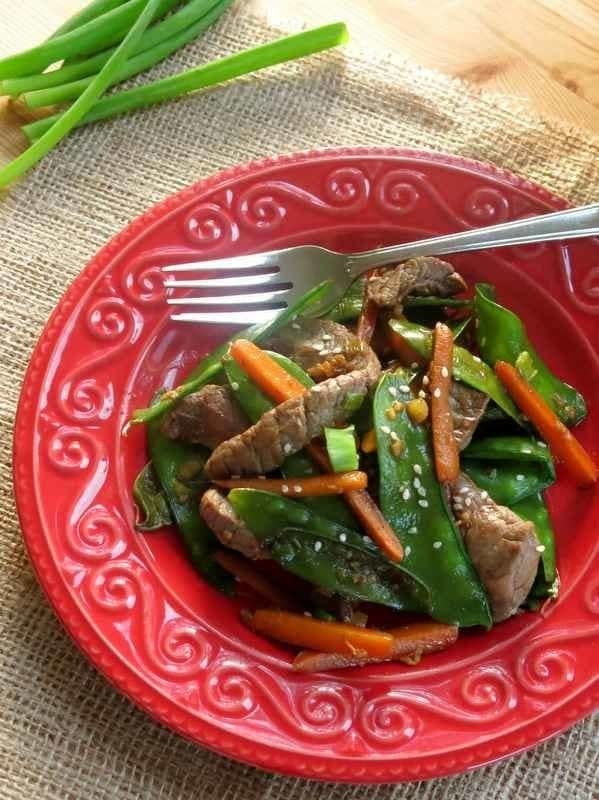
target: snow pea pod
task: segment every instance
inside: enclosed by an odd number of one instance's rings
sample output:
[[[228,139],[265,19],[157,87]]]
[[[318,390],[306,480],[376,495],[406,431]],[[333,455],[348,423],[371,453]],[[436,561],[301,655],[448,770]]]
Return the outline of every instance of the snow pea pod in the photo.
[[[557,597],[559,590],[559,580],[557,572],[555,538],[549,513],[542,494],[538,493],[527,498],[511,506],[512,510],[522,518],[534,522],[538,540],[544,548],[541,554],[541,561],[538,572],[529,597],[532,601],[548,597]]]
[[[475,288],[475,311],[478,323],[476,334],[481,355],[486,362],[492,366],[499,360],[505,361],[522,369],[523,375],[566,425],[573,426],[580,422],[586,415],[586,405],[584,399],[580,393],[553,374],[534,348],[527,335],[524,324],[516,314],[495,301],[493,288],[486,284],[477,284]]]
[[[393,373],[387,373],[378,384],[374,400],[374,415],[380,476],[379,493],[381,510],[404,545],[404,563],[431,591],[430,615],[437,619],[463,627],[476,625],[491,626],[492,622],[486,594],[470,561],[434,471],[428,425],[413,423],[405,409],[390,419],[386,413],[395,400],[405,403],[414,397],[409,385],[415,371],[400,369]],[[393,445],[399,441],[403,447],[401,455],[396,457]]]
[[[138,509],[138,519],[135,526],[137,530],[144,531],[157,530],[173,522],[169,507],[164,493],[157,479],[152,463],[148,462],[138,475],[133,485],[133,496]]]
[[[160,421],[153,420],[147,427],[147,442],[151,462],[190,560],[194,567],[212,584],[223,591],[230,592],[232,587],[230,576],[212,559],[211,555],[218,543],[214,535],[199,514],[199,498],[203,489],[207,486],[202,473],[208,452],[202,447],[168,439],[160,432]]]
[[[522,423],[521,415],[496,376],[488,365],[465,349],[455,345],[453,352],[453,373],[455,378],[487,394],[499,407],[520,424]],[[423,358],[430,359],[432,354],[432,330],[409,322],[403,319],[394,318],[388,321],[393,330],[404,338]]]
[[[222,360],[226,377],[239,405],[251,422],[255,423],[268,411],[274,407],[273,403],[249,378],[243,370],[231,356],[225,355]],[[324,497],[306,498],[302,501],[329,519],[335,520],[350,527],[357,526],[356,520],[344,501],[338,496],[322,496]],[[319,474],[319,470],[305,452],[301,451],[287,457],[280,470],[284,477],[307,477]],[[314,385],[314,381],[292,360],[278,353],[271,352],[270,354],[276,362],[308,388]]]
[[[480,488],[486,490],[500,504],[510,506],[528,497],[537,495],[555,481],[555,469],[549,450],[530,438],[518,436],[498,436],[475,440],[462,453],[463,469]]]
[[[320,515],[302,503],[259,490],[235,489],[229,493],[229,500],[237,513],[257,537],[266,544],[272,557],[287,570],[324,589],[351,598],[381,604],[399,610],[425,611],[428,607],[428,592],[425,586],[403,567],[389,562],[372,542],[363,538],[359,533]]]

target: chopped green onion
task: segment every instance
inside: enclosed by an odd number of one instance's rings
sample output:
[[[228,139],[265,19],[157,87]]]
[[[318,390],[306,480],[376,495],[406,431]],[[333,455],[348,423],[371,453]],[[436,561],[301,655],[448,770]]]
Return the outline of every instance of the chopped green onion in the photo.
[[[78,55],[94,53],[118,42],[124,37],[140,14],[149,5],[145,0],[130,0],[126,3],[66,33],[54,37],[35,47],[0,60],[0,78],[18,77],[41,71],[53,63]],[[181,0],[159,0],[153,19],[161,17]]]
[[[212,0],[213,5],[211,9],[192,24],[148,49],[130,58],[113,80],[113,84],[123,81],[139,73],[148,69],[197,37],[219,18],[233,0],[224,0],[215,4]],[[22,96],[25,104],[32,109],[53,105],[58,105],[77,98],[93,79],[92,75],[76,81],[59,85],[55,87],[26,93]],[[159,25],[164,25],[178,15],[173,15]],[[210,5],[204,0],[200,0],[202,6]]]
[[[334,23],[280,39],[175,75],[144,86],[113,94],[99,101],[80,124],[86,124],[132,110],[179,97],[188,93],[281,63],[309,55],[344,43],[348,37],[346,26],[342,23]],[[21,129],[32,141],[45,132],[61,115],[53,115],[25,126]]]
[[[355,432],[355,427],[352,425],[345,428],[325,428],[324,431],[327,450],[328,454],[333,470],[338,473],[357,470],[359,466],[359,460],[356,443]]]
[[[142,9],[138,17],[118,48],[94,80],[81,96],[44,135],[23,153],[0,171],[0,187],[7,185],[37,163],[44,156],[65,136],[89,110],[105,90],[110,86],[113,75],[122,67],[139,38],[158,11],[161,0],[149,0]]]

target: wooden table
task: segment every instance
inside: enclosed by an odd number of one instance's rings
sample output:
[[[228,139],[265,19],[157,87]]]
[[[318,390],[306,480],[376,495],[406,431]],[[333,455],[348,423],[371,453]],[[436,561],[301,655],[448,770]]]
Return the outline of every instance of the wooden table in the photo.
[[[408,56],[424,65],[466,80],[486,90],[526,96],[537,110],[599,135],[599,0],[432,0],[305,0],[301,5],[295,0],[243,0],[278,25],[290,18],[309,25],[340,19],[348,23],[354,41],[362,42],[364,46]],[[85,0],[0,0],[0,56],[38,43],[72,13],[85,4]],[[0,164],[15,156],[24,147],[24,138],[18,128],[17,119],[4,105],[0,120]]]

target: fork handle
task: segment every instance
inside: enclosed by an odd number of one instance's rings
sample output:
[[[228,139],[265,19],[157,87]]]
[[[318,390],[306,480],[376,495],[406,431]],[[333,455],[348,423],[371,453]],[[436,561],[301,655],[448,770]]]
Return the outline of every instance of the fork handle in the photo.
[[[599,203],[509,222],[402,244],[350,255],[347,260],[347,269],[353,278],[372,267],[380,266],[416,256],[435,256],[490,248],[576,238],[588,236],[595,236],[599,234]]]

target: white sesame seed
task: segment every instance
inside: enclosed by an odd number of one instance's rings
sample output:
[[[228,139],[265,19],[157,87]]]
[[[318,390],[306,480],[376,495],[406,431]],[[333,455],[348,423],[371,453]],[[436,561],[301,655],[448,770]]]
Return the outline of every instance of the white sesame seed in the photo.
[[[489,493],[486,491],[482,491],[481,494],[481,499],[486,500],[489,498]]]
[[[289,487],[286,483],[281,486],[281,490],[283,494],[285,494],[289,493]]]
[[[442,546],[442,542],[437,540],[433,544],[433,548],[436,549],[440,549]]]
[[[417,490],[418,494],[422,497],[426,497],[427,492],[425,488],[426,487],[421,486],[417,488]]]
[[[323,334],[322,337],[323,341],[331,341],[333,337],[329,334]]]
[[[413,466],[413,470],[417,475],[421,475],[422,473],[422,467],[418,464],[414,464]]]
[[[416,534],[418,532],[416,526],[411,526],[413,527],[409,528],[408,533],[412,534]]]
[[[300,494],[301,494],[303,490],[301,486],[299,485],[294,485],[293,489],[295,493]]]
[[[424,390],[420,389],[422,390],[419,390],[418,395],[419,398],[424,399],[426,398],[426,394]]]
[[[411,552],[411,548],[409,545],[404,548],[404,556],[408,558]]]
[[[397,388],[393,386],[390,386],[388,390],[390,395],[394,397],[398,396],[397,395]]]
[[[416,489],[420,487],[421,486],[421,482],[419,478],[417,477],[416,476],[413,480],[413,485]]]
[[[368,544],[369,542],[370,544],[371,540],[369,536],[364,535],[362,538],[364,542]]]
[[[319,352],[320,351],[325,347],[324,343],[320,342],[314,342],[313,345],[313,349]]]
[[[441,395],[441,389],[438,387],[434,389],[433,396],[438,399]]]
[[[314,544],[314,550],[317,552],[321,550],[322,546],[322,542],[319,540],[317,540]]]
[[[339,541],[343,543],[346,542],[347,538],[347,537],[345,533],[341,533],[339,536]]]
[[[525,479],[525,476],[522,474],[518,474],[515,476],[517,481],[521,481]]]
[[[478,363],[482,363],[482,361],[477,355],[473,356],[473,360],[477,362]]]
[[[407,488],[403,490],[402,497],[405,502],[406,501],[410,499],[411,495],[410,490]]]
[[[291,443],[287,442],[283,444],[283,451],[285,454],[289,454],[293,451],[293,447]]]
[[[391,429],[389,426],[383,425],[380,427],[381,432],[387,435],[388,435],[391,433]]]
[[[545,547],[544,545],[539,545],[535,548],[537,552],[542,553],[544,552],[546,548]]]
[[[428,505],[428,501],[424,499],[420,499],[419,501],[418,499],[418,504],[423,508],[427,508],[429,504]]]
[[[533,451],[529,448],[522,448],[522,452],[526,454],[531,454],[532,452]]]
[[[239,389],[239,383],[235,381],[232,381],[230,385],[232,390],[234,391],[238,391]]]
[[[408,392],[410,391],[410,387],[406,384],[403,384],[399,387],[402,392]]]
[[[471,498],[470,497],[466,497],[465,500],[465,504],[467,507],[471,506],[472,502]]]
[[[423,385],[427,386],[429,384],[430,380],[428,376],[426,375],[424,375],[422,379],[422,381]]]
[[[537,442],[538,446],[542,447],[547,448],[547,444],[546,443],[542,441],[539,441]]]
[[[469,487],[465,486],[466,487],[463,487],[459,490],[460,494],[465,494],[469,492]]]
[[[447,368],[448,367],[443,366],[441,370],[441,374],[443,378],[448,378],[449,376],[449,372]]]
[[[303,614],[306,617],[312,617],[312,616],[311,612],[307,611],[304,611]]]
[[[392,430],[389,435],[392,441],[399,441],[399,437],[397,433],[396,432]]]
[[[417,363],[419,362],[412,362],[411,364],[411,368],[414,369],[418,369],[419,364]]]

